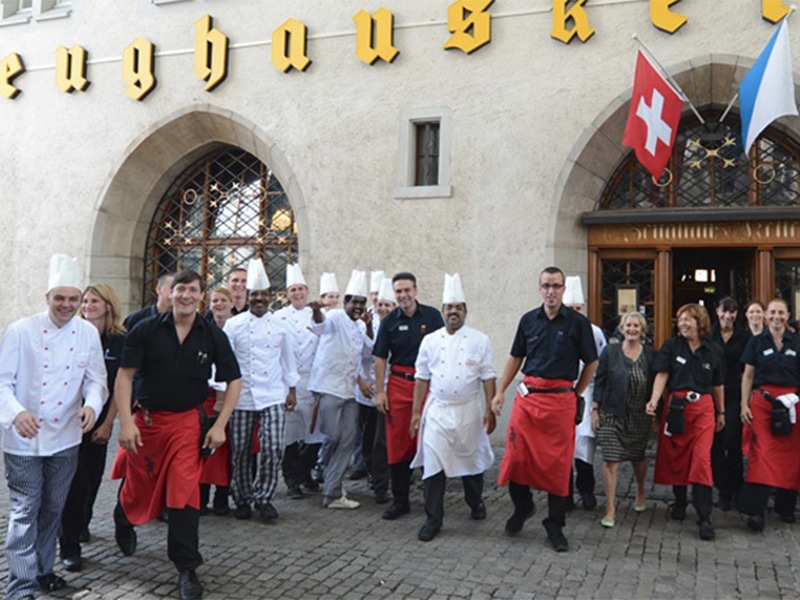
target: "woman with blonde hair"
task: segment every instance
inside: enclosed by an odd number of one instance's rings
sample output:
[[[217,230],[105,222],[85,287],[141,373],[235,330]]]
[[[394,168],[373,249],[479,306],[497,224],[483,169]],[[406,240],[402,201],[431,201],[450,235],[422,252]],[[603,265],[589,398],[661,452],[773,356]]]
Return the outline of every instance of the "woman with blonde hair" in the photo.
[[[80,311],[81,317],[96,326],[103,347],[107,374],[109,397],[92,430],[84,435],[79,450],[78,466],[67,498],[61,520],[60,551],[64,566],[69,571],[82,571],[81,544],[90,542],[89,524],[92,517],[93,507],[105,468],[108,442],[111,435],[117,411],[113,396],[114,384],[127,332],[122,324],[120,301],[115,291],[108,284],[98,283],[88,286],[84,292]]]

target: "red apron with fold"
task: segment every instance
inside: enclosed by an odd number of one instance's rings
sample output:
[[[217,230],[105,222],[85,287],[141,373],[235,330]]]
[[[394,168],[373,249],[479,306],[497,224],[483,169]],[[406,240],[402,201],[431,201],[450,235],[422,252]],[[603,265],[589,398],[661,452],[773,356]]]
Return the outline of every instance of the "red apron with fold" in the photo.
[[[390,465],[413,459],[417,446],[417,436],[410,437],[409,433],[412,414],[415,381],[402,378],[391,373],[393,371],[414,375],[415,371],[414,367],[390,366],[390,375],[387,387],[387,395],[389,402],[389,410],[385,415],[388,463]]]
[[[661,418],[658,436],[657,452],[654,476],[654,482],[658,484],[684,486],[696,483],[713,487],[713,480],[711,464],[711,452],[715,431],[716,422],[714,404],[711,394],[703,394],[699,400],[693,403],[686,402],[684,406],[685,432],[681,434],[666,435],[664,429],[669,408],[665,405]],[[676,390],[671,393],[683,398],[689,390]]]
[[[133,525],[144,524],[159,517],[165,507],[180,509],[189,506],[198,510],[200,498],[199,489],[201,468],[200,453],[200,420],[197,411],[193,409],[177,413],[161,411],[149,412],[150,425],[146,424],[142,409],[134,415],[134,421],[140,432],[143,446],[138,448],[138,455],[120,448],[111,473],[111,479],[123,479],[119,499],[126,516]]]
[[[504,455],[501,463],[498,484],[505,485],[510,481],[532,487],[563,498],[569,495],[569,481],[575,442],[576,397],[574,391],[554,393],[532,392],[524,397],[518,392],[511,412]],[[573,382],[568,380],[548,379],[526,376],[523,380],[528,389],[544,389],[573,388]]]
[[[746,477],[747,482],[772,486],[792,490],[800,489],[800,426],[793,424],[790,436],[774,436],[771,427],[771,415],[772,403],[764,398],[758,390],[754,389],[750,406],[752,413],[751,425],[744,425],[742,451],[748,458],[748,465]],[[784,394],[796,393],[796,388],[783,386],[761,385],[764,390],[776,398]],[[800,408],[800,403],[795,407]]]
[[[216,449],[212,455],[201,457],[202,467],[200,482],[202,484],[229,487],[231,474],[231,459],[229,437],[226,430],[226,440],[223,445]],[[216,404],[216,391],[211,389],[208,396],[203,405],[203,409],[206,415],[212,417],[216,415],[214,408]]]

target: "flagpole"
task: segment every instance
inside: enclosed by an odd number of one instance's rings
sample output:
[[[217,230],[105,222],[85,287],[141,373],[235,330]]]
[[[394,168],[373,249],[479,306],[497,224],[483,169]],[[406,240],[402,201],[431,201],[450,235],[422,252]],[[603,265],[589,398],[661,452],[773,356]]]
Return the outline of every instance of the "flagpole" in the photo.
[[[722,123],[738,98],[739,94],[738,90],[728,104],[725,110],[721,116],[719,122]],[[792,4],[789,9],[789,11],[781,21],[781,25],[787,20],[798,7],[796,4]]]
[[[650,58],[664,75],[665,75],[668,81],[673,87],[682,100],[688,103],[691,109],[701,124],[705,124],[705,121],[689,98],[667,70],[661,64],[646,44],[639,38],[637,34],[633,34],[633,39],[639,44],[642,49],[646,51]]]

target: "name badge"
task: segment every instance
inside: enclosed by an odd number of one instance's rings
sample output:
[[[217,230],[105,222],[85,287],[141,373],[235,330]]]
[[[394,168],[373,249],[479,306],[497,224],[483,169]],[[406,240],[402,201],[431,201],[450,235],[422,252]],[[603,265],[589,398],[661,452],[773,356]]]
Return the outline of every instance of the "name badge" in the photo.
[[[400,325],[398,328],[399,331],[408,331],[409,328],[407,324],[403,324],[405,325]]]
[[[706,370],[711,370],[711,364],[709,363],[702,363],[701,367]]]
[[[791,349],[787,349],[785,353],[788,356],[796,356],[796,352],[795,351]]]
[[[768,356],[774,353],[774,351],[772,348],[768,348],[763,351],[763,355],[766,356]]]
[[[676,361],[684,366],[687,362],[688,361],[684,358],[680,356],[676,356]]]

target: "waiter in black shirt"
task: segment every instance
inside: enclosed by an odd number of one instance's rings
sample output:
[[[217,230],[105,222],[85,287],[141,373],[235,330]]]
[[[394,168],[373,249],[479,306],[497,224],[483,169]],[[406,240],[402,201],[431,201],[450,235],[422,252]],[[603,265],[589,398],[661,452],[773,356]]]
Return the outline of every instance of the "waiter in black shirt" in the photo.
[[[574,454],[577,399],[590,383],[598,364],[597,352],[590,322],[587,318],[562,303],[565,287],[564,273],[558,267],[547,267],[539,275],[539,290],[543,300],[542,306],[522,315],[498,391],[492,401],[492,409],[499,417],[504,401],[504,393],[522,366],[524,377],[511,412],[505,452],[500,468],[499,485],[508,485],[515,510],[505,525],[506,533],[513,535],[520,532],[526,519],[536,513],[530,486],[548,492],[548,517],[543,521],[550,543],[558,553],[568,550],[568,542],[563,532],[566,514],[570,504],[569,486],[572,458]],[[578,378],[579,360],[583,360],[585,367],[573,388],[573,382]]]
[[[415,381],[415,364],[420,344],[425,335],[443,327],[444,323],[439,310],[417,302],[417,283],[414,274],[402,271],[391,278],[398,307],[386,316],[381,323],[374,346],[376,403],[378,410],[385,415],[387,439],[387,448],[393,503],[383,514],[384,519],[393,520],[409,512],[410,463],[416,452],[417,438],[409,436]],[[387,363],[390,367],[388,384],[384,390]]]
[[[194,571],[202,563],[198,537],[201,461],[201,446],[211,452],[224,443],[226,424],[236,404],[241,386],[239,367],[224,332],[201,317],[197,311],[204,289],[203,279],[194,271],[183,271],[175,276],[171,290],[172,308],[170,312],[143,321],[130,332],[124,348],[114,393],[120,416],[119,444],[121,448],[112,472],[112,478],[124,478],[115,512],[116,540],[123,554],[131,556],[136,549],[136,534],[132,525],[145,523],[157,518],[165,507],[169,509],[168,555],[180,573],[179,588],[181,598],[201,598],[203,589]],[[212,363],[216,366],[216,380],[228,382],[223,405],[216,422],[201,440],[201,407],[207,395]],[[133,416],[131,411],[133,380],[136,371],[141,373],[141,389],[137,388],[137,401],[141,408]]]

